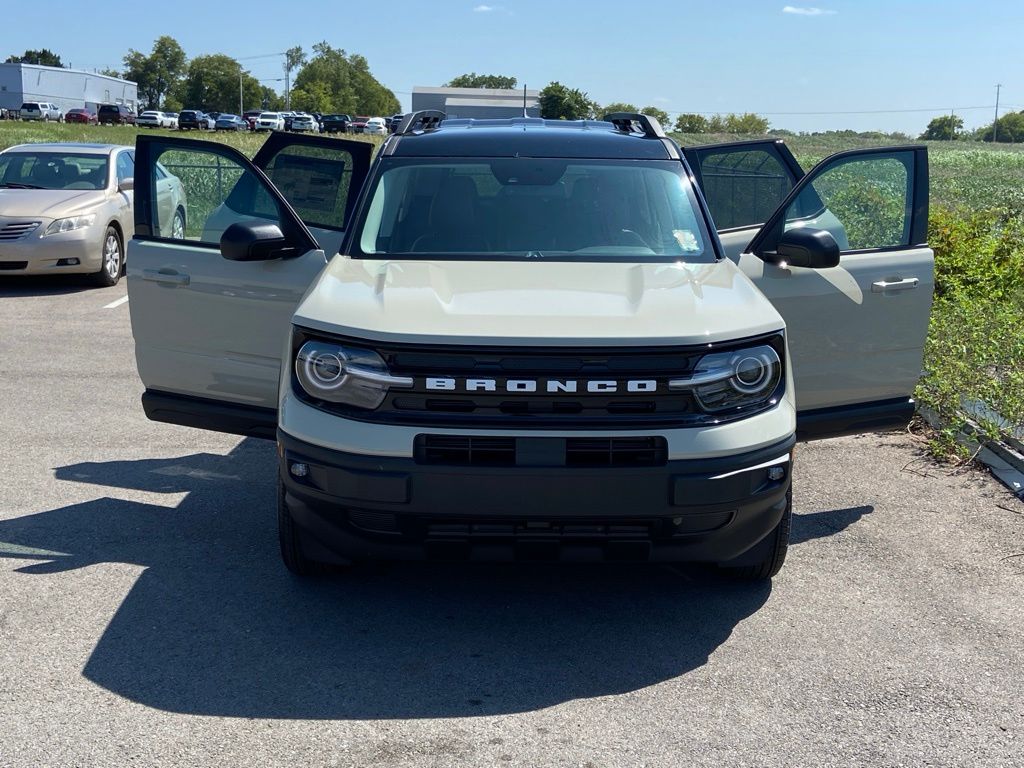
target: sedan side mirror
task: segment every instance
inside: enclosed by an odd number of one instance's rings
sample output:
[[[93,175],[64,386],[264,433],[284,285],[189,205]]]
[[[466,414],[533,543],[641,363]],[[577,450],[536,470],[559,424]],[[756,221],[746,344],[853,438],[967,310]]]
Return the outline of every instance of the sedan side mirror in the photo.
[[[225,259],[236,261],[261,261],[282,258],[293,255],[294,248],[284,236],[277,222],[261,221],[234,222],[225,231],[220,238],[220,252]]]
[[[118,182],[118,192],[126,192],[134,190],[134,179],[131,177],[123,179]]]
[[[819,269],[835,267],[840,263],[840,247],[830,232],[826,230],[806,227],[798,227],[784,232],[777,243],[776,252],[772,261],[776,263],[785,262],[786,266]]]

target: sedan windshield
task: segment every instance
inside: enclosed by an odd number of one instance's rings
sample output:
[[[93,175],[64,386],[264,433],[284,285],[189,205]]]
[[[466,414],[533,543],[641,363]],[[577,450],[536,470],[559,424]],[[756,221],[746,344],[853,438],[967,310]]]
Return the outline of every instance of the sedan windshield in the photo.
[[[356,255],[371,257],[400,255],[409,258],[519,258],[594,261],[602,260],[711,262],[715,257],[690,183],[678,161],[625,161],[506,158],[487,160],[395,160],[378,178],[356,242]]]
[[[104,154],[80,154],[36,151],[32,152],[11,152],[0,154],[0,187],[60,190],[100,190],[106,187],[108,180],[108,156]]]

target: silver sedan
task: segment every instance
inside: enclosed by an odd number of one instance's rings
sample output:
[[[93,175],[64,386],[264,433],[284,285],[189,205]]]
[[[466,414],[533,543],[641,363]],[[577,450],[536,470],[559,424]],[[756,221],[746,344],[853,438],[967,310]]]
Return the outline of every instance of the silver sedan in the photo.
[[[133,192],[134,184],[134,150],[130,147],[114,145],[40,143],[15,146],[0,153],[0,275],[89,274],[95,284],[108,287],[117,283],[124,270],[126,245],[134,234]],[[170,228],[179,230],[178,236],[183,237],[186,217],[186,197],[180,180],[158,166],[157,202]]]

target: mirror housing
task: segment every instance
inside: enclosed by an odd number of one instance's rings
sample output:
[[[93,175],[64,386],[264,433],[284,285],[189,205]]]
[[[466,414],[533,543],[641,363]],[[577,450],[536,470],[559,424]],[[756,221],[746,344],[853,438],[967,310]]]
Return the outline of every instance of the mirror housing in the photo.
[[[122,180],[118,184],[118,192],[125,192],[130,191],[134,189],[134,180],[131,176]]]
[[[798,227],[784,232],[777,243],[776,250],[771,259],[773,263],[780,264],[784,262],[787,266],[817,269],[836,267],[840,261],[840,247],[830,232],[826,230],[807,227]]]
[[[276,222],[264,221],[233,222],[223,233],[220,240],[220,252],[225,259],[236,261],[262,261],[283,258],[291,254],[292,248]]]

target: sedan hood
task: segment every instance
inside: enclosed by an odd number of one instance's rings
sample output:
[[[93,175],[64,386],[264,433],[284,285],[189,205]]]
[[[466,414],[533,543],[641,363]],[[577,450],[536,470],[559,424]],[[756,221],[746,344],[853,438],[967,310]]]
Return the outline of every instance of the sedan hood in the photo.
[[[0,215],[9,218],[60,218],[78,213],[101,203],[104,197],[103,190],[48,190],[0,188]]]
[[[368,260],[338,256],[329,264],[296,311],[296,324],[342,335],[394,342],[519,345],[538,343],[593,346],[632,343],[689,345],[742,338],[783,329],[784,322],[769,302],[730,260],[711,264],[654,264],[478,261]]]

